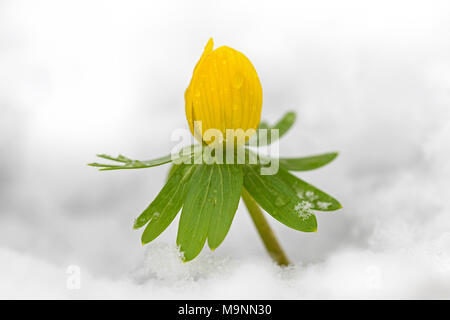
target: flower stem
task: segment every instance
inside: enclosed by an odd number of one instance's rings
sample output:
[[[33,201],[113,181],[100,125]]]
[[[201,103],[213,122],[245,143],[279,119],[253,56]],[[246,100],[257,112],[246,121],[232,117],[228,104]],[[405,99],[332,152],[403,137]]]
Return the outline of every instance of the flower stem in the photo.
[[[261,238],[269,254],[276,263],[281,266],[286,266],[290,264],[288,259],[275,236],[274,232],[273,232],[263,214],[260,208],[256,202],[247,191],[244,187],[242,190],[242,198],[252,219]]]

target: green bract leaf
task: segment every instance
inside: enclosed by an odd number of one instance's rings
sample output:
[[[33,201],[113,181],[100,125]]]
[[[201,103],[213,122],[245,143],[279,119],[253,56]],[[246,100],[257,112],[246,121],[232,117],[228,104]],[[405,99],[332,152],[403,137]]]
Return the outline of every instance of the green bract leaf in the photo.
[[[183,260],[190,261],[199,254],[203,247],[207,237],[210,220],[217,201],[216,196],[212,190],[218,186],[212,186],[212,182],[215,169],[215,165],[195,165],[195,170],[192,175],[189,185],[189,189],[186,196],[180,219],[177,237],[177,243],[180,247],[180,250],[183,254]]]
[[[215,204],[213,216],[211,219],[208,232],[208,244],[211,249],[214,249],[218,247],[224,239],[229,230],[239,203],[243,182],[243,173],[240,165],[235,165],[224,164],[220,165],[215,165],[216,168],[213,174],[211,184],[212,195],[214,198]]]
[[[280,171],[274,175],[260,175],[261,166],[257,165],[246,165],[244,168],[244,187],[263,209],[279,221],[289,227],[300,231],[309,232],[313,232],[317,230],[317,222],[315,217],[311,210],[308,206],[306,202],[299,198],[293,188],[286,184],[280,176]]]
[[[259,139],[260,130],[267,129],[267,142],[262,141],[258,141],[257,146],[261,146],[268,145],[275,141],[279,139],[291,128],[295,121],[296,117],[296,113],[291,111],[286,113],[274,126],[270,126],[265,122],[261,122],[256,132],[250,139],[247,143],[247,145],[253,145],[255,139]],[[278,129],[279,131],[278,139],[272,137],[270,133],[270,129]]]
[[[168,163],[172,161],[171,155],[169,155],[159,158],[151,160],[141,161],[143,160],[132,160],[121,155],[116,158],[108,155],[103,154],[99,154],[98,157],[118,162],[125,163],[122,165],[115,165],[95,163],[89,163],[88,165],[96,167],[100,167],[100,171],[112,170],[127,169],[136,169],[152,167],[157,166]]]
[[[287,112],[281,120],[272,127],[272,129],[278,129],[279,131],[279,138],[281,138],[292,126],[295,122],[296,118],[296,116],[295,112],[290,111],[292,112]],[[272,140],[270,143],[273,142]]]
[[[335,152],[333,153],[328,153],[320,155],[298,158],[280,158],[279,161],[280,164],[284,169],[292,171],[304,171],[316,169],[323,166],[327,164],[336,158],[339,153]]]
[[[182,207],[184,197],[186,193],[189,179],[194,169],[193,165],[179,164],[160,192],[154,200],[147,208],[136,220],[134,226],[135,229],[142,227],[144,225],[150,220],[142,235],[142,243],[144,244],[150,242],[158,236],[168,227]]]
[[[201,165],[195,165],[196,168],[191,178],[189,189],[185,199],[180,219],[177,240],[180,250],[183,254],[184,261],[189,261],[195,258],[201,251],[207,238],[210,248],[214,249],[218,247],[225,237],[229,229],[238,205],[242,188],[243,178],[241,166],[237,165],[213,164],[209,165],[203,164]]]
[[[329,195],[297,177],[293,175],[285,170],[280,168],[278,174],[278,175],[285,183],[293,188],[297,194],[297,196],[310,206],[311,209],[321,211],[333,211],[342,208],[341,204],[335,199]]]
[[[89,163],[88,166],[99,167],[101,171],[113,170],[128,169],[136,169],[147,168],[162,165],[174,161],[177,159],[183,160],[182,159],[191,157],[192,155],[199,147],[198,145],[192,145],[182,149],[177,155],[168,155],[156,159],[148,160],[134,160],[129,158],[122,155],[115,157],[109,155],[103,154],[96,155],[101,158],[121,163],[122,164],[111,164]]]
[[[261,121],[260,124],[259,124],[257,129],[269,129],[270,127],[268,123],[264,121]]]
[[[167,181],[170,178],[180,165],[176,164],[172,164],[167,175]]]

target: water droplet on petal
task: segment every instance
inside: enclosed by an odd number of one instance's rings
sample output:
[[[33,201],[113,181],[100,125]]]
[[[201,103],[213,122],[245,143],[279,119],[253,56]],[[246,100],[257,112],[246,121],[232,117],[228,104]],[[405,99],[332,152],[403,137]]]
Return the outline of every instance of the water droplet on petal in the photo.
[[[242,87],[244,80],[244,79],[241,73],[236,73],[233,78],[232,83],[233,88],[238,89]]]

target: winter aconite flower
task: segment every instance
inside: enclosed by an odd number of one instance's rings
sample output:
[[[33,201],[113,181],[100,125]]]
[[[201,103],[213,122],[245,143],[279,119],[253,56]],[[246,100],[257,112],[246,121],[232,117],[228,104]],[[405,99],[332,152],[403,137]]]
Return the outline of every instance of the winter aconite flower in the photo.
[[[206,242],[211,249],[217,248],[224,240],[231,226],[241,198],[244,202],[270,256],[280,265],[287,265],[289,262],[264,216],[262,209],[283,224],[298,231],[309,232],[317,231],[316,211],[332,211],[342,208],[338,201],[324,192],[294,175],[290,171],[303,171],[317,169],[332,161],[338,154],[333,153],[297,158],[280,158],[276,155],[261,155],[253,148],[248,148],[252,141],[257,141],[257,146],[267,146],[285,134],[295,122],[295,113],[289,112],[279,121],[272,126],[260,121],[262,102],[262,88],[257,74],[251,62],[240,52],[225,46],[214,50],[211,38],[194,70],[192,79],[185,93],[185,109],[190,130],[199,142],[170,155],[148,161],[134,160],[124,156],[113,157],[103,154],[97,155],[104,159],[115,161],[115,164],[90,163],[101,170],[135,169],[153,167],[168,163],[173,163],[166,183],[154,199],[135,221],[134,228],[145,227],[141,237],[142,244],[150,243],[163,232],[181,211],[176,242],[186,262],[198,256]],[[232,161],[221,162],[225,157],[205,157],[205,151],[216,150],[215,155],[225,149],[232,152],[241,152],[245,157],[229,157]],[[223,136],[218,147],[210,148],[219,136]],[[245,140],[256,130],[257,134],[246,145]],[[274,170],[268,170],[268,163],[278,163]],[[238,143],[234,148],[227,148],[232,143],[237,139]],[[228,131],[234,131],[234,136],[229,136]],[[271,136],[265,136],[270,130]]]
[[[201,141],[204,134],[208,129],[216,129],[221,131],[225,138],[227,129],[247,131],[249,129],[256,129],[260,121],[262,102],[262,87],[258,76],[254,67],[248,58],[240,52],[227,46],[223,46],[213,50],[213,39],[211,38],[208,42],[200,59],[195,67],[191,81],[185,93],[185,108],[187,120],[192,134]]]

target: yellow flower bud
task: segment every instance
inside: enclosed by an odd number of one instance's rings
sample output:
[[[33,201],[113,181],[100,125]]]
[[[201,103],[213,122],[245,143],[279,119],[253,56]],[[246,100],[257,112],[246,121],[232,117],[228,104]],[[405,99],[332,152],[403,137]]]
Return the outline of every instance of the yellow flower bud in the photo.
[[[187,120],[192,134],[199,140],[203,140],[205,131],[209,129],[218,129],[223,135],[226,140],[226,129],[247,131],[249,129],[256,129],[260,121],[262,102],[262,89],[260,81],[255,69],[249,59],[242,53],[226,46],[222,46],[214,50],[212,37],[208,42],[200,59],[194,69],[192,78],[185,94],[185,107]],[[201,120],[201,129],[194,123]]]

